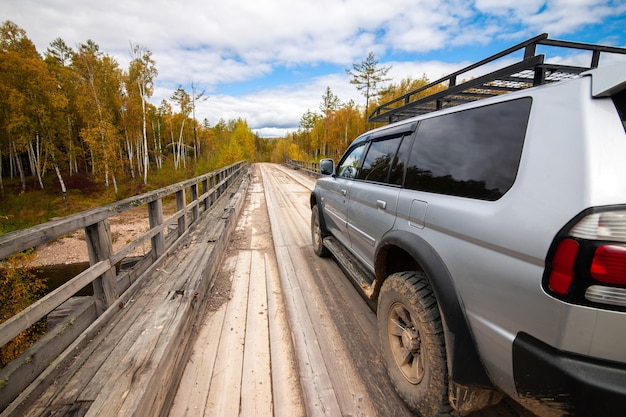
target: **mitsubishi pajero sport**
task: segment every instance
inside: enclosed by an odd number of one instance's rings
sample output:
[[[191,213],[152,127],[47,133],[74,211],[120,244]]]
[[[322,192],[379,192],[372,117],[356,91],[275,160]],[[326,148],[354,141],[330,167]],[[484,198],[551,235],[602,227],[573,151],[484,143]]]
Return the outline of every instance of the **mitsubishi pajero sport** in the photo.
[[[408,405],[424,417],[469,413],[497,402],[506,394],[539,415],[626,416],[626,62],[626,49],[553,40],[543,34],[375,109],[369,121],[394,122],[363,134],[352,143],[336,166],[332,160],[319,161],[321,175],[310,198],[313,248],[319,256],[332,255],[377,309],[380,342],[390,379]],[[547,63],[544,54],[537,54],[537,48],[584,51],[592,57],[589,67],[577,67]],[[516,53],[523,53],[521,60],[483,76],[471,77],[473,70]],[[449,88],[432,96],[420,97],[422,90],[446,82]],[[470,80],[456,84],[463,74]]]

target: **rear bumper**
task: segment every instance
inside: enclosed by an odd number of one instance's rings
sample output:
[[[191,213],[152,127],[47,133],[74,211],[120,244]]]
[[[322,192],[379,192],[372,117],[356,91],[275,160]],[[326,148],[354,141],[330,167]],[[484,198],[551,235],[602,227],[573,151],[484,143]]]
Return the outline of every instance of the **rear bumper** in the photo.
[[[617,363],[597,360],[560,351],[524,333],[519,333],[513,343],[513,368],[516,387],[522,403],[561,411],[564,416],[626,416],[626,365]]]

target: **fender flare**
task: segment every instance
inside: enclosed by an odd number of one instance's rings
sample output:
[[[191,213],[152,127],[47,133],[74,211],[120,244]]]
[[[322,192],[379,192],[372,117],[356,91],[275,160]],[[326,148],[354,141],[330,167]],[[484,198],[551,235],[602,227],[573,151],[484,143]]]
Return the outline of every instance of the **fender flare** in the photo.
[[[386,254],[390,248],[397,247],[408,253],[419,266],[427,276],[434,292],[441,312],[446,343],[449,376],[455,383],[467,386],[477,386],[490,389],[494,387],[484,368],[476,347],[464,310],[463,304],[459,297],[451,275],[440,256],[429,243],[415,234],[399,230],[393,230],[386,234],[381,241],[376,252],[376,287],[375,294],[379,293],[380,287],[387,274],[386,267]]]
[[[318,208],[320,216],[319,217],[320,227],[323,233],[328,233],[328,230],[325,223],[325,217],[324,217],[321,205],[321,196],[319,195],[319,191],[315,190],[311,192],[310,197],[310,208],[312,209],[314,205],[318,205]]]

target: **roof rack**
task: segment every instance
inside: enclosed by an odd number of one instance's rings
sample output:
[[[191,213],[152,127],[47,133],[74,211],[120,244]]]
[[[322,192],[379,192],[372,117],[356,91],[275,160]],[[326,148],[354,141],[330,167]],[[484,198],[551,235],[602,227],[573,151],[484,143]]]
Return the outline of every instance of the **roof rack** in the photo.
[[[601,52],[626,55],[626,48],[615,47],[549,39],[548,34],[544,33],[437,80],[377,107],[369,117],[369,122],[394,122],[449,107],[535,86],[577,77],[581,72],[598,67]],[[545,63],[545,55],[536,53],[537,45],[544,45],[592,52],[591,61],[589,67],[584,67]],[[522,60],[513,64],[481,76],[456,84],[458,78],[462,75],[488,64],[523,49],[524,53]],[[431,88],[442,84],[448,85],[446,89],[424,97],[424,92]]]

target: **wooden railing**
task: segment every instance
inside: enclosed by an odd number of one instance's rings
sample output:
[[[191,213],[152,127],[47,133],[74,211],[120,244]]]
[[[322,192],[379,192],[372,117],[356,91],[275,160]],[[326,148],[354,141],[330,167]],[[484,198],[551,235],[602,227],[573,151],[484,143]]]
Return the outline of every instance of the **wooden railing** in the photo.
[[[307,175],[315,177],[319,177],[319,164],[315,162],[311,162],[294,160],[290,159],[291,160],[287,160],[286,165],[295,170],[300,170],[304,171]]]
[[[102,316],[115,314],[115,301],[151,269],[155,267],[189,233],[189,229],[246,170],[247,163],[242,161],[204,175],[154,191],[105,206],[80,213],[33,227],[0,236],[0,260],[19,252],[36,247],[79,230],[84,230],[90,263],[89,268],[0,325],[0,346],[4,346],[25,330],[49,314],[87,285],[92,284],[93,294],[73,315],[71,322],[62,322],[52,329],[21,355],[0,371],[0,411],[27,386],[88,327]],[[113,250],[109,218],[138,207],[146,207],[149,221],[149,230],[117,251]],[[149,241],[150,249],[133,267],[126,270],[118,270],[117,266],[137,249]],[[176,212],[164,220],[163,201],[166,197],[175,198]]]

